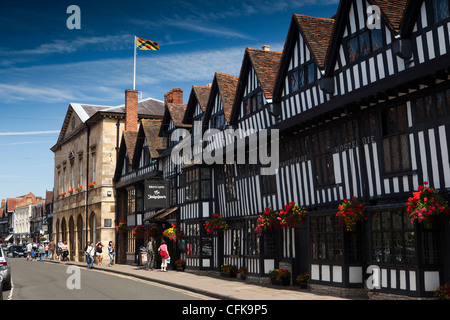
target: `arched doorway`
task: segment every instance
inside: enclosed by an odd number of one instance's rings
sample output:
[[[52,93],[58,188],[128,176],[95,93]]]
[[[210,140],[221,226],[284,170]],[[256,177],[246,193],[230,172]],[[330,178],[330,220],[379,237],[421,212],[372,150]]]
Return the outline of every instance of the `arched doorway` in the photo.
[[[71,216],[69,220],[69,239],[68,243],[69,257],[70,260],[74,260],[75,252],[75,228],[73,216]]]
[[[89,241],[93,242],[95,247],[95,245],[97,240],[96,233],[97,225],[96,216],[94,212],[92,212],[89,219]]]
[[[61,222],[61,234],[60,241],[64,242],[67,241],[67,230],[66,221],[64,217]]]
[[[81,214],[77,216],[77,239],[78,257],[78,261],[82,262],[83,260],[84,262],[84,251],[83,240],[84,242],[83,233],[83,220]]]

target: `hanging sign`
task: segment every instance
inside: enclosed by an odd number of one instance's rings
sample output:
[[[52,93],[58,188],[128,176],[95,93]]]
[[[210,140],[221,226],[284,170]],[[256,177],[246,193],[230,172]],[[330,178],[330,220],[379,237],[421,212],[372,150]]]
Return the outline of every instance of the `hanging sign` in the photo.
[[[160,208],[169,208],[169,187],[167,181],[157,180],[145,180],[145,190],[144,194],[145,200],[145,209],[155,208],[153,209]]]

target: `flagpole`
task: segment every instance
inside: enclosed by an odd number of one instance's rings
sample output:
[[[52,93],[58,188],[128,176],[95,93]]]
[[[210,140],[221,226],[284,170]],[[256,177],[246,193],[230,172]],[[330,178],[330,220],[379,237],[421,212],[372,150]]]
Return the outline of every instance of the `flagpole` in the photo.
[[[134,49],[134,69],[133,86],[133,90],[135,90],[136,74],[136,34],[134,37],[134,45],[133,43]]]

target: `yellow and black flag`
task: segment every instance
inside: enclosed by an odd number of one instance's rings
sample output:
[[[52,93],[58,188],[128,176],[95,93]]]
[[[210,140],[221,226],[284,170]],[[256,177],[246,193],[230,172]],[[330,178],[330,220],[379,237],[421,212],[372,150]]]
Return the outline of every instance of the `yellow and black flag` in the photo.
[[[148,40],[136,37],[136,46],[138,50],[159,50],[160,48],[158,43],[153,41]]]

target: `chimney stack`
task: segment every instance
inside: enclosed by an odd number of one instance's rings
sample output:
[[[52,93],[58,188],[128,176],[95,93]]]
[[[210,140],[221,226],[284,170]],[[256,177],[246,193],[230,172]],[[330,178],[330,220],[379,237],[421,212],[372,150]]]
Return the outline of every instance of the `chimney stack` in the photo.
[[[125,121],[125,131],[128,132],[137,132],[138,130],[138,91],[136,90],[126,90],[125,93],[125,114],[126,112]]]
[[[268,45],[263,45],[262,48],[263,51],[270,51],[270,46]]]
[[[173,88],[171,91],[167,92],[164,96],[164,102],[166,103],[183,104],[183,90],[180,88]]]

